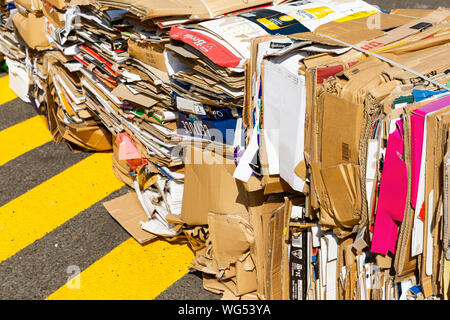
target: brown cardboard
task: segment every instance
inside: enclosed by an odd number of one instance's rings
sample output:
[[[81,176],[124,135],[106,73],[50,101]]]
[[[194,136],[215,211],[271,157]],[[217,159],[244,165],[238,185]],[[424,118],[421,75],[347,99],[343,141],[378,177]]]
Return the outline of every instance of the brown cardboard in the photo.
[[[122,83],[115,88],[113,89],[111,93],[122,99],[132,102],[145,107],[151,107],[158,103],[158,101],[147,95],[141,94],[139,93],[135,94],[130,91],[125,84]]]
[[[445,287],[449,289],[450,279],[449,280],[450,272],[450,218],[449,203],[450,199],[449,195],[450,185],[450,135],[446,145],[446,153],[444,157],[444,164],[443,162],[444,170],[444,177],[443,200],[443,244],[444,248],[443,253],[445,256],[444,267],[447,271],[444,273],[447,278],[447,283]],[[448,296],[450,293],[450,291],[448,290],[444,290],[444,294]]]
[[[105,151],[110,151],[112,148],[111,133],[106,128],[95,125],[87,125],[67,124],[63,122],[64,117],[62,109],[58,108],[56,112],[57,127],[62,137],[68,142],[70,147],[82,150]]]
[[[445,227],[443,215],[445,206],[443,193],[446,188],[445,187],[443,171],[445,171],[446,161],[446,157],[445,159],[448,129],[450,122],[450,108],[448,106],[442,110],[437,117],[437,135],[435,151],[434,174],[435,177],[434,182],[434,202],[437,204],[435,213],[433,219],[432,235],[433,241],[433,248],[432,267],[433,273],[432,278],[433,292],[436,294],[442,292],[444,284],[440,282],[441,274],[443,270],[442,260],[446,253],[444,242],[443,230]]]
[[[130,0],[96,0],[97,5],[105,5],[112,4],[116,7],[130,10],[133,13],[143,18],[153,18],[171,16],[189,16],[193,19],[206,19],[216,17],[220,15],[247,8],[264,4],[271,3],[271,1],[263,0],[249,0],[244,2],[240,0],[232,0],[225,2],[217,0],[206,0],[202,1],[188,0],[156,0],[152,1]]]
[[[433,254],[437,249],[434,245],[433,253],[427,251],[427,241],[428,243],[426,228],[427,228],[429,219],[433,219],[433,221],[438,221],[440,213],[439,212],[440,202],[437,200],[439,196],[439,189],[436,187],[437,183],[436,179],[440,179],[440,173],[436,176],[436,167],[441,167],[442,157],[437,157],[436,151],[439,149],[438,144],[438,118],[439,116],[448,112],[447,108],[444,108],[429,116],[427,123],[427,154],[425,168],[425,201],[424,203],[425,211],[423,247],[421,274],[420,280],[421,278],[425,298],[438,293],[437,292],[435,281],[436,274],[434,268],[431,276],[426,274],[426,267],[427,255]],[[436,227],[433,227],[432,232],[435,241],[436,237]],[[435,192],[434,197],[430,197],[431,192]],[[430,200],[434,201],[431,205]]]
[[[145,42],[147,43],[142,43],[129,39],[128,42],[128,51],[131,56],[135,57],[145,63],[162,71],[167,72],[167,68],[165,63],[164,52],[164,44]]]
[[[361,197],[360,199],[361,190],[359,186],[359,166],[341,164],[341,165],[325,168],[320,171],[332,206],[331,211],[334,217],[341,226],[349,228],[353,227],[359,220],[361,212]],[[354,182],[350,181],[352,175],[354,175]],[[350,173],[346,172],[346,169],[350,171]]]
[[[376,258],[376,262],[378,266],[379,267],[383,269],[388,269],[392,267],[392,261],[393,263],[392,257],[388,254],[386,255],[377,255]]]
[[[242,262],[238,260],[236,263],[236,289],[239,296],[255,291],[257,288],[257,276],[256,269],[250,255],[248,255],[246,259]]]
[[[208,238],[209,233],[208,229],[203,226],[195,226],[193,227],[186,227],[182,229],[182,230],[188,241],[191,249],[195,252],[201,249],[205,248],[206,244],[207,236]],[[167,215],[165,219],[169,222],[167,218]]]
[[[29,13],[26,19],[23,15],[14,15],[12,18],[17,31],[22,38],[28,46],[34,49],[43,49],[49,46],[49,43],[44,31],[45,17],[36,17],[36,15]]]
[[[88,150],[103,151],[110,151],[112,147],[111,140],[111,133],[104,128],[95,126],[93,127],[88,127],[87,130],[81,130],[67,126],[62,133],[64,138],[65,139],[74,143]]]
[[[271,300],[280,300],[282,297],[282,251],[284,238],[282,236],[285,223],[284,222],[286,204],[274,210],[270,218],[269,225],[269,233],[267,249],[266,269],[267,275],[267,297]]]
[[[172,223],[180,224],[184,224],[184,221],[182,221],[179,215],[168,213],[165,218],[167,222]]]
[[[248,8],[265,4],[271,3],[273,1],[261,0],[249,0],[245,1],[237,0],[230,0],[225,2],[218,0],[205,0],[201,2],[204,4],[204,12],[200,11],[200,7],[198,13],[195,12],[191,15],[195,16],[207,18],[211,18],[220,15]],[[196,8],[196,1],[190,0],[182,3],[186,3],[190,5],[194,8]]]
[[[221,300],[239,300],[240,298],[240,297],[236,295],[236,286],[234,282],[232,281],[228,281],[226,282],[222,282],[224,285],[224,291]]]
[[[398,8],[400,9],[395,9],[391,10],[391,14],[408,16],[413,17],[418,17],[423,18],[425,17],[434,11],[435,10],[429,9],[423,9],[405,8]]]
[[[414,209],[409,201],[407,201],[403,220],[398,232],[398,236],[396,254],[392,260],[388,254],[382,259],[377,256],[377,262],[384,263],[379,265],[382,267],[393,263],[395,269],[398,277],[402,277],[412,273],[417,267],[417,257],[412,257],[411,253],[412,241],[412,231],[414,216]],[[388,122],[400,116],[400,114],[394,115],[398,112],[402,111],[403,115],[403,127],[404,155],[407,166],[408,175],[410,176],[411,168],[411,161],[410,157],[411,151],[411,132],[410,113],[413,109],[418,107],[416,103],[414,106],[407,107],[399,110],[395,110],[388,114],[384,122],[389,126]],[[408,180],[408,193],[407,197],[410,198],[411,194],[411,179]]]
[[[229,269],[222,270],[220,273],[216,261],[212,255],[212,246],[210,241],[206,242],[206,247],[199,249],[195,252],[195,256],[192,262],[191,268],[199,271],[205,274],[213,275],[215,277],[223,276],[220,278],[224,279],[235,276],[235,269],[231,265]]]
[[[324,98],[324,105],[322,130],[321,153],[322,167],[326,167],[336,165],[342,163],[349,163],[358,164],[359,139],[361,131],[363,119],[363,107],[340,98],[325,93]]]
[[[413,18],[399,15],[387,14],[380,12],[367,17],[340,22],[333,21],[325,24],[318,27],[314,32],[320,34],[324,34],[351,44],[355,44],[365,40],[372,39],[384,35],[383,30],[394,28],[411,21],[415,19]]]
[[[43,2],[40,0],[15,0],[14,2],[19,5],[23,7],[30,13],[30,12],[36,14],[40,12],[42,10],[43,6]]]
[[[242,185],[232,176],[236,165],[228,160],[225,164],[225,159],[220,155],[216,155],[223,164],[205,164],[186,164],[185,169],[185,179],[182,208],[181,213],[181,218],[187,225],[199,225],[208,224],[208,212],[234,214],[243,213],[247,213],[247,195]],[[193,147],[191,150],[196,153],[201,152],[198,148]]]
[[[264,195],[273,194],[286,192],[290,192],[294,191],[292,189],[287,182],[286,182],[280,177],[278,175],[274,176],[265,175],[262,179],[263,180],[264,188]]]
[[[202,274],[203,278],[203,287],[204,289],[217,294],[222,294],[226,289],[226,287],[214,277],[204,273]]]
[[[129,192],[129,193],[104,203],[103,204],[113,218],[136,240],[141,244],[146,243],[158,237],[157,236],[142,229],[139,222],[149,220],[139,201],[135,192]]]
[[[55,7],[60,10],[62,10],[66,8],[67,4],[65,0],[46,0],[47,3]]]
[[[208,223],[212,248],[213,246],[214,257],[217,263],[219,270],[225,270],[232,264],[236,263],[250,248],[250,244],[253,240],[253,232],[251,227],[248,222],[248,214],[223,214],[210,212],[208,215]]]
[[[289,242],[291,234],[290,229],[290,219],[292,212],[292,205],[298,205],[305,204],[305,195],[298,196],[284,197],[285,205],[284,203],[283,222],[283,231],[281,253],[281,300],[289,300],[290,294],[290,262],[289,258],[290,254],[290,242]]]
[[[324,93],[319,100],[319,107],[314,115],[318,133],[311,136],[312,141],[311,145],[312,149],[311,157],[321,161],[310,163],[312,174],[311,178],[313,191],[320,202],[320,222],[325,225],[350,228],[358,221],[361,214],[360,201],[359,168],[354,166],[359,163],[359,150],[360,136],[363,119],[363,107],[349,101]],[[340,164],[355,164],[349,166]]]
[[[255,292],[249,293],[241,296],[241,300],[260,300],[256,292],[255,290]]]
[[[64,14],[58,11],[54,8],[52,8],[46,5],[44,5],[42,9],[42,11],[44,15],[55,27],[60,28],[65,28],[65,19]]]
[[[254,259],[257,275],[257,291],[259,296],[263,297],[267,297],[266,292],[267,275],[266,270],[268,255],[267,257],[269,230],[269,220],[272,215],[273,211],[279,208],[284,204],[284,199],[280,198],[275,198],[269,201],[264,202],[260,195],[252,194],[249,201],[251,204],[249,208],[250,220],[254,233],[254,242],[251,246],[251,253]]]

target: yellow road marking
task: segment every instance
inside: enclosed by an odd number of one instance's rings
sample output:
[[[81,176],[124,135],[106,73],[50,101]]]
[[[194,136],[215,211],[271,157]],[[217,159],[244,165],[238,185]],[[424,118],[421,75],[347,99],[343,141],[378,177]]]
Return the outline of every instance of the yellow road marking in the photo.
[[[113,175],[111,154],[97,153],[83,160],[1,207],[0,208],[0,263],[73,217],[102,199],[109,194],[123,186],[123,184]]]
[[[162,241],[157,241],[141,247],[132,237],[90,266],[47,298],[51,300],[126,300],[131,299],[136,300],[153,299],[188,272],[188,268],[194,256],[192,252],[186,245],[172,244]],[[75,288],[78,283],[80,288]]]
[[[9,88],[9,76],[5,76],[5,77],[0,78],[0,105],[19,97]]]
[[[23,154],[52,140],[52,137],[46,126],[39,115],[10,127],[0,131],[0,166],[11,160]]]

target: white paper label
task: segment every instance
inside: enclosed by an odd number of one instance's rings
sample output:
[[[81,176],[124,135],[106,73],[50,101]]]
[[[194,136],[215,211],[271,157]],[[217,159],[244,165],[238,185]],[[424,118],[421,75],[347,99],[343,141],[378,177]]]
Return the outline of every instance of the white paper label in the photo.
[[[199,102],[187,99],[181,97],[177,97],[176,100],[177,104],[177,108],[182,111],[184,111],[200,115],[206,115],[205,109],[203,108],[203,104]]]

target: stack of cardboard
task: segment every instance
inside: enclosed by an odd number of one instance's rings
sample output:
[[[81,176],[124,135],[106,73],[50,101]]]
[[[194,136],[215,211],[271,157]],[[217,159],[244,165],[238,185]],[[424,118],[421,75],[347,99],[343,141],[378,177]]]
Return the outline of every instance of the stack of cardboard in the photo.
[[[203,273],[204,288],[230,299],[448,299],[449,267],[448,159],[449,139],[447,117],[450,106],[448,91],[450,61],[447,54],[450,43],[450,10],[396,10],[388,14],[361,0],[273,1],[218,1],[50,0],[16,0],[17,12],[0,26],[0,48],[8,60],[12,89],[45,111],[50,129],[56,141],[66,141],[73,150],[113,151],[113,172],[134,191],[104,204],[110,213],[141,244],[157,237],[187,242],[195,253],[192,268]],[[16,81],[21,74],[26,87]]]
[[[297,245],[308,253],[296,258],[306,271],[300,288],[290,288],[296,297],[312,299],[427,299],[448,298],[448,263],[446,259],[448,236],[444,227],[448,217],[444,216],[443,181],[448,132],[445,115],[450,109],[448,93],[450,59],[446,58],[449,46],[449,9],[432,11],[410,11],[407,16],[379,14],[376,28],[371,27],[371,17],[345,22],[340,26],[334,22],[320,28],[314,33],[287,37],[291,50],[284,49],[288,53],[274,54],[268,51],[270,44],[281,42],[280,38],[262,38],[253,43],[256,66],[249,71],[261,79],[263,94],[258,98],[256,87],[248,109],[261,104],[260,137],[262,141],[259,149],[262,168],[269,174],[279,174],[292,188],[308,195],[301,213],[290,212],[298,218],[300,238]],[[322,54],[310,55],[311,42],[322,50]],[[334,43],[335,48],[326,52],[324,48]],[[294,125],[291,120],[301,125],[298,130]]]
[[[8,3],[4,1],[1,6],[2,12],[0,28],[0,50],[11,74],[9,81],[9,85],[17,94],[21,99],[27,102],[31,102],[28,96],[29,81],[25,64],[27,45],[17,37],[14,30],[15,30],[13,18],[18,12],[13,3]],[[23,82],[26,85],[22,85]]]
[[[24,59],[25,55],[24,50],[21,49],[14,34],[11,16],[17,12],[17,10],[14,5],[12,1],[2,0],[4,1],[0,1],[0,15],[1,13],[0,22],[0,48],[1,60],[4,60],[6,56],[10,59],[17,59],[19,60]]]
[[[197,146],[193,150],[194,156],[185,158],[185,183],[181,219],[187,225],[203,225],[208,227],[209,238],[202,248],[197,250],[193,267],[205,273],[205,288],[217,292],[222,292],[226,298],[245,299],[257,298],[266,299],[276,299],[289,297],[288,292],[280,287],[282,278],[289,278],[286,265],[281,272],[281,262],[288,260],[287,246],[281,247],[280,235],[287,226],[286,207],[282,192],[292,190],[290,186],[276,177],[262,176],[260,154],[258,150],[258,134],[260,109],[242,108],[248,90],[260,84],[258,77],[248,73],[248,64],[257,63],[251,53],[251,41],[260,37],[264,39],[271,34],[289,34],[310,31],[330,21],[343,19],[350,20],[372,15],[378,11],[375,7],[360,1],[348,2],[318,1],[313,3],[295,2],[272,6],[195,24],[172,28],[170,33],[173,43],[165,47],[170,51],[169,62],[175,59],[180,70],[171,75],[176,93],[179,116],[178,131],[185,140],[191,138]],[[286,100],[292,105],[298,105],[298,87],[278,87],[284,84],[274,87],[269,86],[271,93],[279,98],[281,92],[292,91]],[[320,50],[343,50],[332,43],[317,49],[312,42],[303,43],[310,46],[304,52],[313,54]],[[280,54],[290,44],[286,39],[266,47],[273,54]],[[298,119],[289,115],[286,125],[287,130],[298,127],[303,132],[302,125],[298,126]],[[294,76],[298,67],[291,58]],[[279,107],[285,109],[287,105],[278,100]],[[250,118],[255,121],[250,125],[246,121]],[[246,137],[244,129],[249,129]]]
[[[35,0],[20,0],[14,2],[18,12],[11,16],[15,34],[19,43],[25,47],[25,58],[21,60],[15,58],[11,60],[7,60],[8,67],[14,78],[10,78],[10,87],[20,94],[17,95],[24,100],[31,102],[41,114],[46,114],[47,110],[45,102],[45,93],[47,73],[44,67],[44,56],[46,51],[50,49],[49,43],[45,35],[44,28],[45,18],[42,10],[43,6],[41,1]],[[17,74],[17,78],[13,75]]]

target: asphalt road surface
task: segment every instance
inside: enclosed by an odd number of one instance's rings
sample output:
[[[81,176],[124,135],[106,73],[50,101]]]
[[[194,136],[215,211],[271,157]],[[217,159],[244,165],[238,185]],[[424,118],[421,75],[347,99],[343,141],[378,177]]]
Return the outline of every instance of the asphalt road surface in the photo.
[[[128,192],[128,188],[116,180],[112,173],[110,154],[72,153],[64,143],[55,144],[46,130],[44,123],[29,104],[23,102],[10,91],[5,81],[7,77],[4,73],[0,85],[0,211],[0,299],[217,299],[221,297],[203,289],[201,274],[186,271],[193,256],[187,246],[173,245],[160,240],[141,247],[108,213],[101,203]],[[386,11],[396,8],[416,8],[429,9],[450,5],[446,0],[393,0],[389,1],[373,0],[374,4]],[[70,278],[77,273],[77,278]]]

